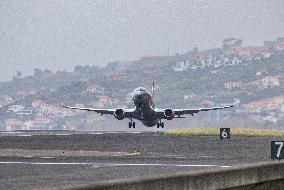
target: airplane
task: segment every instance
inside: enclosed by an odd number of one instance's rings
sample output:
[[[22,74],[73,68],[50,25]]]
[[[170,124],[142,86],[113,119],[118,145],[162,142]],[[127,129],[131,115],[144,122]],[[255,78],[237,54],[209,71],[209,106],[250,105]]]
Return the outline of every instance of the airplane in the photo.
[[[141,121],[144,126],[151,127],[155,127],[153,126],[164,128],[164,122],[162,122],[162,119],[171,120],[175,118],[186,118],[181,115],[189,114],[193,116],[193,114],[204,111],[217,110],[221,109],[230,108],[235,105],[230,105],[218,107],[206,108],[184,109],[171,109],[173,108],[159,109],[155,108],[153,101],[154,94],[154,90],[155,86],[153,81],[152,91],[152,95],[145,87],[139,87],[135,89],[132,95],[132,100],[134,104],[135,108],[131,109],[118,108],[116,109],[105,109],[87,108],[79,107],[63,106],[66,108],[80,110],[91,111],[99,113],[102,115],[106,114],[113,115],[116,119],[121,120],[125,118],[130,119],[129,128],[135,128],[136,124],[133,120],[134,119]]]

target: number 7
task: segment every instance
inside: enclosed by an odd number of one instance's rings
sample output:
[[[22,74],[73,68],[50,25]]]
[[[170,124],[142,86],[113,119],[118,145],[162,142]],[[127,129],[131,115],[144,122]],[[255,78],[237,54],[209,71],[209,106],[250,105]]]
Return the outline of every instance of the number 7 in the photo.
[[[279,158],[281,151],[281,150],[283,146],[283,142],[275,142],[275,145],[280,145],[277,152],[277,158]]]

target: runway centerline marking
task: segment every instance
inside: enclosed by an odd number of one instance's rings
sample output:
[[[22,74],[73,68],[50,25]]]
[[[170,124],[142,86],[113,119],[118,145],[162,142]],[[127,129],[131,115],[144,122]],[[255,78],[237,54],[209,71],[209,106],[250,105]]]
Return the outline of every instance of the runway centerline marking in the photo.
[[[161,164],[155,163],[151,164],[135,163],[128,163],[130,164],[122,163],[99,163],[83,162],[79,163],[81,162],[29,162],[11,161],[2,161],[0,164],[21,164],[40,165],[91,165],[95,167],[106,166],[155,166],[174,167],[225,167],[232,167],[230,166],[224,166],[207,164],[202,165],[184,164]]]
[[[23,164],[38,165],[93,165],[96,163],[81,163],[77,162],[79,163],[75,162],[21,162],[17,161],[15,162],[9,161],[5,161],[7,162],[0,162],[0,164]]]
[[[230,166],[211,165],[212,164],[205,165],[207,164],[203,165],[200,165],[196,164],[198,165],[188,164],[142,164],[144,163],[139,164],[133,163],[135,164],[111,164],[109,165],[118,166],[160,166],[175,167],[232,167]]]
[[[14,136],[26,137],[30,137],[34,135],[28,134],[21,134],[20,135],[16,135]]]

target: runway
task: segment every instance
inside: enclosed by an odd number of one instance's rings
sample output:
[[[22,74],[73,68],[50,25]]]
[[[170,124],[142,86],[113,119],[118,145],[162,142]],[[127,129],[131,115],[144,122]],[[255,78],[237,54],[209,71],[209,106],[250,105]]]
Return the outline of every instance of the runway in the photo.
[[[164,132],[104,132],[46,131],[20,131],[16,132],[0,132],[0,189],[39,189],[60,188],[68,186],[74,186],[82,184],[94,184],[102,181],[135,178],[143,176],[154,176],[185,171],[205,170],[230,167],[236,165],[270,160],[270,140],[281,140],[278,138],[247,138],[233,137],[229,140],[225,140],[221,141],[218,137],[186,137],[166,135]]]

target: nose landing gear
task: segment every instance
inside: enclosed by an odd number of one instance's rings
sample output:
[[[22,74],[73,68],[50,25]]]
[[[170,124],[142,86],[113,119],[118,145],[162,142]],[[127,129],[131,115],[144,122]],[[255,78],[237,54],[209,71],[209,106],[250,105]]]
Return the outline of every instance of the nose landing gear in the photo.
[[[156,124],[157,128],[162,127],[160,128],[164,128],[164,123],[160,121],[161,122],[159,122]]]
[[[129,128],[135,128],[135,122],[129,122]]]
[[[132,117],[130,120],[131,120],[129,123],[129,128],[135,128],[135,122],[132,121]]]

